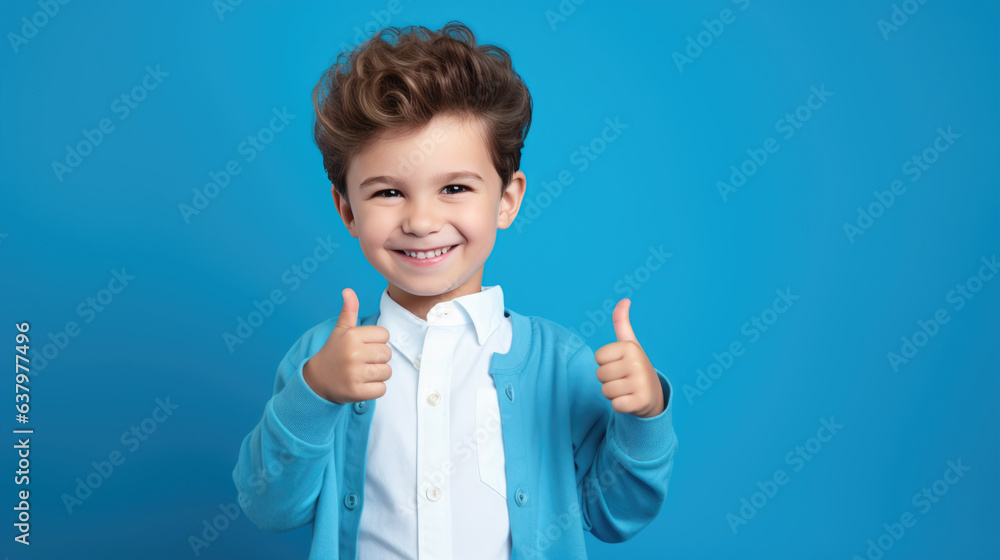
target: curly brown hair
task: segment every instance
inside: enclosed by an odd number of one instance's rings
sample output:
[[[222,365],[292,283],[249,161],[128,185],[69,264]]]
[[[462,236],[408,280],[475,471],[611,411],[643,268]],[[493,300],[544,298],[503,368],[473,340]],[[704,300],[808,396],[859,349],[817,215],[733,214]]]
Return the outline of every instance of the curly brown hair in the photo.
[[[528,89],[514,69],[509,53],[496,45],[477,45],[472,31],[461,22],[451,21],[437,32],[422,26],[386,27],[349,52],[340,53],[332,66],[324,71],[313,91],[315,113],[314,138],[323,156],[323,165],[334,188],[346,198],[347,167],[351,158],[364,150],[382,133],[389,130],[414,131],[425,125],[436,115],[446,113],[476,117],[483,123],[493,164],[502,180],[502,192],[520,166],[521,153],[531,122],[532,102]]]

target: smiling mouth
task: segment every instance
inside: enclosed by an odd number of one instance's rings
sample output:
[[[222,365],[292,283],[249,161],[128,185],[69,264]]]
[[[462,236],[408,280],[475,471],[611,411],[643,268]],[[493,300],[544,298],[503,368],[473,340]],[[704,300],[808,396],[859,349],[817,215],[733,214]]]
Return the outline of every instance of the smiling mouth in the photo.
[[[396,250],[397,253],[403,254],[412,258],[421,259],[428,259],[436,257],[446,253],[456,246],[454,245],[427,251]]]

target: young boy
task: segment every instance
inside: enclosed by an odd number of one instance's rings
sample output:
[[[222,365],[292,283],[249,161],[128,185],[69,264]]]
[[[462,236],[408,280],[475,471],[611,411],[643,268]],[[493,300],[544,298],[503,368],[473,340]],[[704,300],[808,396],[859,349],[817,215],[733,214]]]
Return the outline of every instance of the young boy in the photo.
[[[594,352],[568,330],[542,318],[519,315],[506,306],[500,286],[482,286],[484,264],[500,230],[511,226],[525,193],[526,177],[519,169],[520,154],[531,120],[531,98],[504,49],[477,44],[469,28],[452,21],[437,33],[423,27],[387,28],[329,68],[314,91],[317,118],[315,133],[341,219],[369,262],[387,281],[377,312],[358,321],[359,303],[354,290],[344,288],[341,313],[305,332],[279,363],[273,394],[257,427],[243,440],[233,475],[246,516],[265,530],[284,531],[313,523],[311,558],[410,558],[433,559],[585,558],[584,530],[609,543],[628,540],[655,518],[664,502],[676,447],[667,378],[652,366],[629,325],[629,300],[620,300],[612,315],[617,340]]]

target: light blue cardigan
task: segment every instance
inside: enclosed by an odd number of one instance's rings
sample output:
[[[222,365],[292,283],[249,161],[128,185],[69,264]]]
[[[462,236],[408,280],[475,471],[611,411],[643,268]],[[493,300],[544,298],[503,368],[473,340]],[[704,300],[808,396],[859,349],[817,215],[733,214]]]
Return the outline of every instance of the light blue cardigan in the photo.
[[[513,560],[525,558],[585,558],[584,530],[607,542],[621,542],[634,536],[657,516],[665,499],[677,443],[672,424],[671,386],[665,376],[657,370],[664,393],[665,411],[651,419],[615,412],[602,393],[593,351],[569,330],[543,318],[522,316],[505,308],[513,324],[510,352],[493,356],[490,372],[496,385],[501,416]],[[267,531],[283,532],[314,523],[310,559],[355,559],[364,494],[368,438],[376,400],[347,404],[332,403],[316,395],[303,380],[302,366],[324,345],[336,321],[336,316],[310,329],[292,346],[279,365],[272,398],[267,402],[261,421],[242,442],[233,475],[242,508],[250,520]],[[362,320],[363,325],[376,325],[378,312]]]

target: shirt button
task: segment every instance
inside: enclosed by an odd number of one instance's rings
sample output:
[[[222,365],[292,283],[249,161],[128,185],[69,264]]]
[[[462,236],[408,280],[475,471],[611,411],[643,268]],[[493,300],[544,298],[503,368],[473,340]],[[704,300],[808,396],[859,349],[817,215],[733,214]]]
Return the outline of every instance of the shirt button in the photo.
[[[413,363],[414,366],[418,371],[420,368],[422,356],[422,353],[417,355]]]
[[[426,399],[427,403],[432,406],[436,406],[440,401],[441,397],[439,393],[434,390],[427,395]]]
[[[427,498],[432,501],[436,501],[440,499],[442,492],[437,486],[433,486],[427,489],[426,494]]]
[[[353,408],[357,414],[363,414],[367,411],[368,407],[368,401],[360,401],[354,403]]]
[[[514,401],[514,392],[512,384],[508,383],[505,389],[505,393],[511,403]]]

